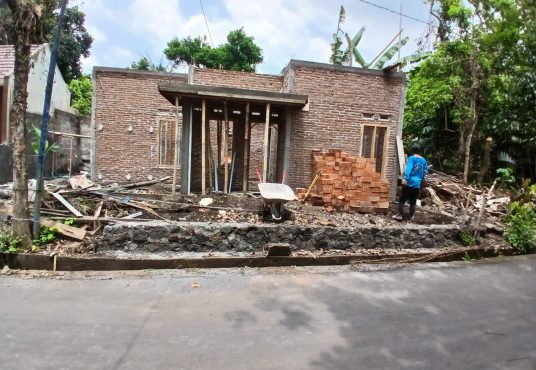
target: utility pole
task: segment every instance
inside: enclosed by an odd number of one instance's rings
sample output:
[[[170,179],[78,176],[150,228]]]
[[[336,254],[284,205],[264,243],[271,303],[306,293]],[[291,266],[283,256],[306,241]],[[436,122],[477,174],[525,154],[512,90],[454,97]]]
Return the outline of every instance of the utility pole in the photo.
[[[48,126],[50,111],[51,100],[55,69],[57,62],[57,56],[62,25],[65,11],[68,0],[63,0],[61,4],[60,12],[54,33],[49,66],[43,111],[40,126],[41,131],[37,161],[36,182],[36,191],[34,203],[33,226],[33,236],[37,238],[40,231],[40,215],[41,205],[44,189],[43,175],[44,169],[45,150],[48,133]]]

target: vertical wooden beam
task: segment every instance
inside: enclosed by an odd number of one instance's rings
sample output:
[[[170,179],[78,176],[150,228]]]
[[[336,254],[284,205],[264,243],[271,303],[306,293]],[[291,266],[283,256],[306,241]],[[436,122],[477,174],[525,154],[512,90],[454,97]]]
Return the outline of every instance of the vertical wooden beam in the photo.
[[[182,128],[181,143],[180,147],[181,151],[180,159],[181,181],[181,194],[189,194],[190,174],[190,155],[189,157],[190,149],[190,138],[191,116],[191,104],[183,102],[182,107],[183,107],[182,112]]]
[[[224,193],[228,193],[229,189],[228,188],[228,178],[229,174],[228,157],[228,145],[229,127],[228,110],[228,106],[227,102],[224,102],[224,120],[225,118],[224,127],[224,134],[223,149],[224,171],[224,185],[223,189]]]
[[[375,158],[376,150],[376,138],[377,126],[375,125],[373,129],[373,131],[371,143],[371,157],[369,158]]]
[[[291,140],[292,116],[290,107],[286,107],[285,115],[284,145],[283,166],[283,170],[285,174],[285,179],[284,183],[288,185],[289,183],[290,161]],[[284,133],[280,130],[278,134],[280,135]]]
[[[243,191],[245,194],[248,190],[249,176],[249,165],[250,157],[249,159],[250,141],[250,123],[249,119],[250,107],[250,103],[248,102],[246,103],[245,118],[245,124],[244,147],[244,162],[243,185]]]
[[[270,105],[268,102],[266,105],[265,127],[264,129],[263,152],[263,181],[266,182],[267,180],[268,171],[269,151],[269,139],[270,117]]]
[[[179,150],[179,128],[178,130],[179,123],[179,119],[178,115],[179,111],[179,98],[175,96],[175,141],[174,150],[173,173],[172,192],[173,196],[176,192],[177,169],[179,154],[178,156]]]
[[[201,174],[202,178],[201,179],[202,195],[206,195],[206,99],[202,99],[202,103],[201,134],[202,138],[201,159],[202,163],[201,164]]]
[[[208,161],[209,169],[208,167],[209,187],[210,191],[212,191],[213,187],[213,156],[211,138],[211,130],[210,121],[209,119],[208,126],[207,134],[208,150]]]
[[[221,142],[222,137],[222,122],[223,121],[219,120],[217,122],[217,165],[218,167],[221,163],[222,141]]]

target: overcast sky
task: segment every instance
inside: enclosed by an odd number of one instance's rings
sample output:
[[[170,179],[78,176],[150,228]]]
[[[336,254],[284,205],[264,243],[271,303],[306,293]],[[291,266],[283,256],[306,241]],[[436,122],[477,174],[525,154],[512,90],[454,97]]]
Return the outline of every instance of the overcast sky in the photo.
[[[399,16],[358,0],[202,0],[214,45],[223,43],[229,31],[244,27],[245,31],[263,50],[264,62],[257,67],[257,72],[278,74],[291,58],[329,63],[331,36],[336,30],[340,4],[345,7],[347,16],[343,29],[352,36],[364,25],[366,30],[359,47],[366,61],[374,58],[397,33],[399,26]],[[93,66],[126,67],[143,55],[148,55],[156,64],[162,59],[166,63],[162,51],[172,37],[209,36],[199,0],[76,0],[69,3],[73,5],[79,4],[86,15],[86,25],[94,40],[90,57],[83,61],[84,71],[90,73]],[[425,32],[428,25],[403,17],[403,35],[411,37],[401,55],[409,54],[416,49],[416,42]],[[423,0],[403,0],[403,13],[421,20],[428,21],[428,7]],[[399,11],[401,0],[367,0],[381,6]]]

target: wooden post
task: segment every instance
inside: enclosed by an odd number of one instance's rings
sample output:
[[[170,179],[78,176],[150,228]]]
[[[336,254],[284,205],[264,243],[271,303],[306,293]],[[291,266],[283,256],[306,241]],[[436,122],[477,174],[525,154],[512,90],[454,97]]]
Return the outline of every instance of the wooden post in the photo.
[[[209,172],[208,170],[209,176],[209,188],[211,192],[213,188],[213,155],[211,143],[210,128],[210,122],[208,125],[207,135],[208,145],[208,156]]]
[[[181,181],[181,194],[188,194],[190,186],[190,152],[191,116],[191,104],[183,101],[182,108],[182,124],[181,143],[180,147],[181,151],[180,159]]]
[[[177,170],[178,154],[179,131],[178,127],[179,125],[178,120],[179,122],[178,112],[179,114],[179,98],[175,96],[175,115],[176,113],[175,120],[175,135],[174,156],[173,175],[172,190],[172,194],[175,195],[176,191]]]
[[[266,114],[265,121],[264,136],[263,145],[264,143],[263,152],[263,182],[267,182],[269,153],[268,154],[269,146],[269,139],[270,117],[270,105],[268,102],[266,105]]]
[[[201,158],[202,164],[201,162],[202,167],[201,170],[202,176],[201,181],[202,191],[202,195],[206,195],[206,99],[202,99],[202,115],[201,124],[202,128],[201,132],[202,138]]]
[[[73,146],[73,136],[71,136],[70,141],[69,158],[69,177],[71,177],[72,168],[72,164]]]
[[[222,141],[221,142],[222,135],[222,122],[223,121],[219,120],[217,122],[217,163],[218,167],[221,163]]]
[[[249,176],[249,165],[250,157],[249,159],[250,141],[250,124],[249,119],[250,107],[250,103],[248,102],[246,103],[245,118],[245,125],[244,148],[244,162],[243,185],[243,191],[245,194],[248,190]]]
[[[224,167],[224,190],[223,188],[224,193],[228,193],[228,169],[229,171],[228,164],[228,142],[229,130],[228,109],[228,105],[226,101],[224,104],[224,117],[225,121],[224,126],[224,136],[223,149],[224,155],[223,153]]]
[[[285,179],[284,183],[288,185],[290,178],[289,176],[290,172],[290,162],[291,140],[291,135],[292,115],[290,107],[286,107],[285,115],[284,146],[283,166],[283,170],[285,174]],[[284,133],[280,130],[278,134],[280,135]]]

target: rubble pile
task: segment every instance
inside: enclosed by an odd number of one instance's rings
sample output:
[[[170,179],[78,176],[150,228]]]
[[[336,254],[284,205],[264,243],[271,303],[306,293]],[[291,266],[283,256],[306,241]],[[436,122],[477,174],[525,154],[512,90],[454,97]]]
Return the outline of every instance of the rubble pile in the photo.
[[[508,205],[510,201],[510,196],[506,191],[493,187],[464,185],[462,181],[455,177],[436,171],[432,171],[426,178],[426,183],[421,193],[421,205],[426,209],[432,209],[443,214],[452,216],[467,215],[476,215],[480,213],[484,201],[484,214],[490,217],[497,219],[506,215],[508,211]]]
[[[381,212],[385,213],[389,207],[389,191],[390,185],[376,169],[375,159],[353,156],[341,150],[332,149],[327,151],[313,150],[313,171],[320,176],[314,187],[312,194],[310,198],[312,205],[323,206],[329,211],[341,211],[366,213]],[[297,199],[304,199],[306,194],[306,188],[297,188]]]

